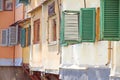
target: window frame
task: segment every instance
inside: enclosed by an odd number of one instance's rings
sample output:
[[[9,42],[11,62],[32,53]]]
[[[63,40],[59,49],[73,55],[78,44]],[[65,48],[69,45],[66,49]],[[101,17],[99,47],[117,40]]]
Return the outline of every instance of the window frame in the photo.
[[[12,6],[10,10],[8,9],[6,9],[6,1],[8,0],[3,0],[3,10],[6,11],[13,11],[13,7],[14,3],[13,5],[13,0],[11,0],[12,2],[11,6],[12,4]]]
[[[33,42],[34,44],[38,44],[40,41],[40,19],[38,19],[34,21],[33,36]],[[36,29],[35,25],[39,25],[37,27],[37,32]],[[36,36],[37,34],[37,38]]]
[[[48,29],[48,44],[51,45],[56,45],[57,43],[57,31],[58,33],[57,28],[57,19],[56,15],[54,16],[49,17],[48,24],[49,24]],[[50,32],[52,27],[53,30],[53,25],[52,24],[53,22],[51,21],[55,20],[56,24],[56,31],[55,29],[56,33],[55,31],[56,35],[56,39],[55,40],[51,40]],[[54,35],[53,33],[52,35]]]
[[[79,27],[80,23],[80,11],[75,11],[68,10],[64,11],[62,13],[61,25],[60,32],[60,43],[62,46],[66,46],[76,44],[81,43],[80,34],[80,25]],[[66,12],[69,13],[74,13],[78,14],[78,36],[79,40],[78,41],[76,40],[66,40],[65,41],[64,36],[65,22],[65,14]]]

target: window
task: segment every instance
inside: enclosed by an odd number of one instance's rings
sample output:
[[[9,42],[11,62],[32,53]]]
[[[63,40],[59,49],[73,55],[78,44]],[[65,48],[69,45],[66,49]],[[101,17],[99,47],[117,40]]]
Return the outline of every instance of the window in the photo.
[[[18,42],[18,25],[14,26],[10,26],[9,29],[9,46],[13,46],[17,44]]]
[[[48,13],[49,17],[55,15],[55,2],[51,3],[53,4],[48,5]]]
[[[120,14],[119,16],[120,12],[120,0],[101,0],[101,8],[100,6],[101,10],[100,8],[101,14],[100,13],[101,18],[100,22],[101,20],[101,24],[100,27],[101,25],[100,30],[101,34],[100,37],[101,35],[101,40],[106,40],[115,41],[120,40],[120,23],[119,25],[120,21]]]
[[[60,40],[62,45],[66,45],[79,43],[80,42],[80,38],[79,25],[79,11],[66,11],[62,13],[61,29],[60,33],[61,35],[61,36]]]
[[[40,29],[39,31],[40,27],[40,20],[39,19],[35,21],[34,22],[34,44],[40,43],[39,42],[40,38],[39,40],[40,36],[40,31],[39,33]]]
[[[53,18],[49,19],[50,26],[49,27],[49,43],[53,42],[57,40],[57,27],[56,23],[57,25],[56,21],[56,17],[51,17]]]
[[[12,10],[13,8],[13,0],[4,0],[5,2],[4,1],[5,5],[4,3],[4,9],[7,10]]]
[[[82,8],[81,10],[81,14],[80,19],[81,17],[80,22],[80,32],[81,38],[81,42],[94,42],[95,40],[95,36],[96,28],[95,30],[96,23],[95,19],[96,21],[96,12],[95,8]]]
[[[0,11],[3,11],[3,0],[0,0]]]
[[[9,11],[13,10],[13,0],[0,0],[0,11],[6,10],[4,11]]]
[[[3,29],[1,30],[0,31],[0,46],[8,46],[8,29]]]

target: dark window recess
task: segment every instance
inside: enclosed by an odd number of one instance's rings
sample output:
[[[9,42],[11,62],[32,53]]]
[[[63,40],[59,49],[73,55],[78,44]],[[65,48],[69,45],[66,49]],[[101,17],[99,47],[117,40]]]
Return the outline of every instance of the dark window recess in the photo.
[[[48,6],[48,14],[49,16],[53,16],[55,13],[55,2],[54,2]]]

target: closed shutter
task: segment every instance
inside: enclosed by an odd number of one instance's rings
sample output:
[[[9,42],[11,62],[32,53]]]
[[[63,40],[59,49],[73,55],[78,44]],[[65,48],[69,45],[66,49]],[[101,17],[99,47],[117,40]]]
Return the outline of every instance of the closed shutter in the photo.
[[[63,12],[62,16],[62,20],[61,23],[62,21],[61,30],[61,43],[64,44],[74,44],[79,42],[80,41],[79,32],[79,12],[71,11],[67,11],[69,12]]]
[[[101,38],[102,40],[106,40],[115,41],[120,39],[120,0],[101,0]]]
[[[21,31],[21,42],[20,40],[21,44],[21,47],[25,47],[26,45],[26,29],[22,28]]]
[[[96,22],[95,24],[96,20],[95,22],[96,18],[95,20],[96,16],[95,12],[96,14],[95,9],[95,8],[82,8],[81,11],[81,15],[80,28],[81,32],[80,30],[81,35],[80,33],[82,42],[94,42],[95,40],[95,28],[96,24],[95,26]]]
[[[18,25],[14,26],[9,27],[9,45],[12,46],[16,45],[18,42]]]
[[[28,47],[31,43],[31,25],[29,25],[28,32]]]
[[[5,29],[1,30],[1,42],[0,46],[8,46],[8,29]]]
[[[3,11],[3,0],[0,0],[0,11]]]

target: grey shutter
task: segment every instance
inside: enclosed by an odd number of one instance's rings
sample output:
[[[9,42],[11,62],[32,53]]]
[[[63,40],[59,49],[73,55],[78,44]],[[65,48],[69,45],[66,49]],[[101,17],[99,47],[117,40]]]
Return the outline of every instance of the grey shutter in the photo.
[[[64,33],[64,40],[72,40],[75,41],[73,40],[78,41],[79,39],[79,15],[75,13],[76,14],[73,14],[65,13],[65,22],[64,26],[65,24]]]
[[[3,11],[3,0],[0,0],[0,11]]]
[[[8,46],[8,29],[4,29],[1,31],[1,35],[2,37],[0,46]]]
[[[9,45],[12,46],[16,45],[18,42],[18,25],[10,27],[9,28]]]
[[[80,43],[81,39],[80,41],[80,37],[79,26],[80,28],[79,23],[79,19],[80,15],[79,17],[79,11],[65,11],[63,12],[62,13],[61,25],[60,36],[60,42],[63,46],[67,46],[68,45]]]

